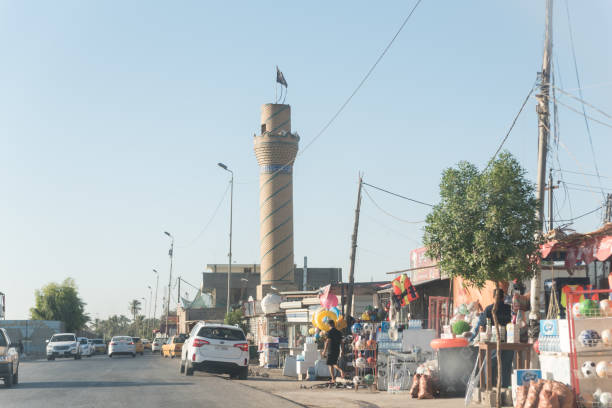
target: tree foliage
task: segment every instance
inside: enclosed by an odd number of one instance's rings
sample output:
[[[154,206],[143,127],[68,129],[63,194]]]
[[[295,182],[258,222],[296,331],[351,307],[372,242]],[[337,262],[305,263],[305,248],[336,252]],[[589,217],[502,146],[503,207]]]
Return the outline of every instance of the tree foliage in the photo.
[[[85,314],[85,304],[79,296],[75,281],[71,278],[67,278],[60,284],[53,282],[48,284],[39,290],[35,290],[35,307],[30,309],[31,318],[35,320],[58,320],[64,322],[66,331],[71,332],[75,332],[83,328],[90,318]]]
[[[510,153],[504,152],[481,173],[472,163],[460,162],[458,166],[444,171],[440,185],[440,202],[427,217],[423,242],[428,248],[427,254],[433,259],[437,259],[441,270],[452,276],[459,276],[474,286],[483,287],[487,280],[498,282],[532,277],[535,271],[533,256],[536,252],[538,243],[536,237],[538,226],[535,216],[537,204],[534,194],[534,186],[525,176],[525,171]]]
[[[537,202],[534,196],[534,185],[525,178],[525,171],[510,153],[504,152],[481,173],[472,163],[462,162],[455,168],[450,168],[444,171],[440,185],[440,202],[427,217],[423,242],[428,248],[427,255],[433,259],[437,259],[440,269],[452,276],[460,276],[469,284],[482,288],[489,279],[497,283],[516,279],[524,280],[535,274],[538,224],[536,217]],[[492,314],[497,334],[497,407],[501,406],[500,388],[502,371],[501,362],[501,335],[497,313],[498,303],[494,302]]]
[[[238,308],[225,315],[224,323],[228,325],[237,325],[246,333],[248,332],[248,328],[244,320],[243,313],[242,309]]]

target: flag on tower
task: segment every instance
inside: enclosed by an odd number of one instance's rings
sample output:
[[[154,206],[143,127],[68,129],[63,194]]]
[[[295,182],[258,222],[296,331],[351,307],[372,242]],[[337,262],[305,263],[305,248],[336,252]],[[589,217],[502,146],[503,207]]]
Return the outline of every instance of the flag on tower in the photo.
[[[288,86],[284,76],[282,72],[279,70],[278,66],[276,67],[277,71],[277,77],[276,82],[282,84],[280,85],[284,85],[286,87]]]

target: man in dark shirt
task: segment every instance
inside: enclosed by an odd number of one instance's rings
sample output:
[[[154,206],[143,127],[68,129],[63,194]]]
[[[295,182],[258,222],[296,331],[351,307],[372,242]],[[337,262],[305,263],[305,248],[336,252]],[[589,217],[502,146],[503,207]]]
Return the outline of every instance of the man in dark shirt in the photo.
[[[335,328],[335,322],[331,319],[327,322],[331,328],[327,333],[327,339],[324,346],[323,355],[327,354],[327,360],[326,362],[329,367],[331,379],[331,383],[335,383],[335,368],[340,372],[341,377],[344,377],[344,373],[338,365],[338,358],[342,356],[342,345],[343,341],[341,332]]]
[[[496,314],[500,328],[500,332],[506,329],[506,325],[512,321],[512,313],[511,306],[504,302],[504,293],[502,289],[495,289],[494,294],[494,301],[498,304]],[[502,387],[509,387],[511,382],[512,364],[514,357],[514,352],[510,350],[502,350],[501,354],[502,370]],[[494,325],[493,314],[494,303],[485,308],[479,317],[478,325],[471,334],[470,341],[479,335],[480,327],[486,327],[488,319]],[[492,380],[494,384],[497,377],[497,366],[496,349],[491,353],[492,365],[492,370],[493,376]]]

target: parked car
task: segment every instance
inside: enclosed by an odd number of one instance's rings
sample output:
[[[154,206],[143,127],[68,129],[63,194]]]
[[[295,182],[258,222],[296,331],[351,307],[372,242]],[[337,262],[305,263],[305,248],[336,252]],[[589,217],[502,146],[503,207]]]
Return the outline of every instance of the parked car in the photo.
[[[0,328],[0,378],[2,378],[6,387],[11,387],[19,383],[19,353],[17,347],[17,345],[12,343],[5,329]]]
[[[79,343],[80,351],[81,356],[84,356],[91,357],[92,354],[94,354],[93,348],[90,344],[89,341],[90,340],[85,337],[81,337],[77,338],[77,339]]]
[[[108,355],[111,359],[115,355],[132,355],[132,357],[136,357],[136,352],[135,345],[131,336],[114,336],[111,340],[108,347]]]
[[[103,339],[90,339],[89,341],[93,348],[94,354],[101,353],[106,353],[106,345]]]
[[[180,372],[189,376],[194,374],[194,370],[218,373],[230,374],[231,378],[248,379],[249,347],[244,333],[239,327],[227,325],[207,323],[200,320],[194,327],[182,347]]]
[[[48,360],[53,360],[56,358],[68,357],[68,358],[72,357],[76,360],[81,358],[79,343],[78,343],[76,335],[73,333],[60,333],[52,335],[51,339],[47,340],[46,353]]]
[[[144,345],[140,337],[132,337],[135,347],[135,351],[137,354],[144,355]]]
[[[185,340],[185,335],[177,335],[171,337],[167,343],[162,346],[162,356],[167,357],[173,358],[177,356],[180,356],[182,349],[183,344]]]
[[[152,344],[150,340],[146,339],[142,339],[142,342],[145,350],[151,350],[152,346]]]
[[[163,337],[156,337],[152,343],[152,347],[151,348],[152,352],[159,352],[161,355],[161,349],[164,343],[165,344],[167,340],[167,338]]]

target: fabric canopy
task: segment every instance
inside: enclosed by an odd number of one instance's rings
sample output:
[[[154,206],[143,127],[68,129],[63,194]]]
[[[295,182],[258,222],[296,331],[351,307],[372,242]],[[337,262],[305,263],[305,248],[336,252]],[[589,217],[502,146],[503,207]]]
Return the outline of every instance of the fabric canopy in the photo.
[[[604,261],[612,256],[612,223],[607,223],[605,226],[598,230],[588,234],[573,234],[557,239],[550,240],[541,246],[540,250],[543,259],[547,258],[554,252],[565,252],[565,265],[568,270],[573,269],[578,263],[582,262],[588,264],[595,260]]]

